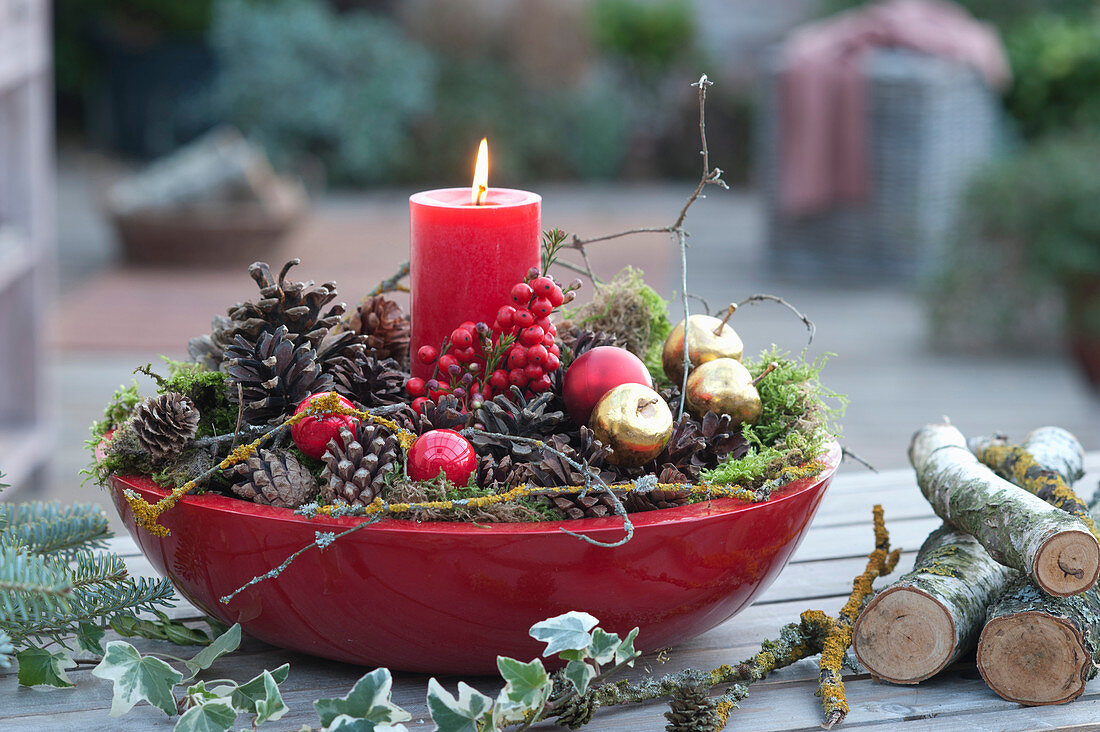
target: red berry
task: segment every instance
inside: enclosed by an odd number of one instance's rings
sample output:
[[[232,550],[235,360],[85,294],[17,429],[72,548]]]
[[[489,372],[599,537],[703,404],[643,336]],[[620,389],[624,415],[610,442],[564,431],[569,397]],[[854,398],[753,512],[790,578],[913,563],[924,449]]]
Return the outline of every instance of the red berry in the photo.
[[[560,348],[557,343],[553,343],[547,347],[549,353],[556,357],[560,357]]]
[[[468,364],[476,357],[476,351],[471,347],[466,348],[458,348],[453,351],[453,353],[458,362],[462,364]]]
[[[554,308],[548,299],[544,297],[538,297],[531,303],[530,310],[537,318],[543,318],[547,317],[552,313]]]
[[[516,308],[511,305],[505,305],[500,308],[496,315],[496,321],[499,326],[497,330],[501,331],[512,326]]]
[[[453,347],[461,349],[467,348],[473,344],[474,338],[472,331],[460,327],[453,330],[450,337],[450,341]]]
[[[512,287],[510,294],[512,300],[517,306],[526,307],[529,303],[533,295],[533,291],[530,285],[523,283],[518,283]]]
[[[528,389],[533,392],[539,393],[549,391],[552,387],[552,383],[549,377],[544,375],[536,379],[530,381],[528,385]]]
[[[509,371],[509,380],[510,384],[523,388],[527,386],[529,380],[523,368],[516,368]]]
[[[450,353],[447,353],[439,357],[438,362],[440,373],[445,376],[449,375],[450,367],[453,365],[457,365],[458,361],[454,355]]]
[[[467,330],[471,332],[476,332],[477,324],[472,321],[465,321],[457,327]]]
[[[508,351],[507,364],[509,369],[523,368],[528,364],[527,356],[527,349],[520,345],[515,345]]]
[[[411,406],[417,413],[421,412],[425,404],[429,401],[427,397],[421,396],[414,399]]]
[[[525,328],[534,325],[536,319],[532,312],[524,308],[522,309],[518,309],[514,315],[514,323],[516,326]]]
[[[527,358],[528,362],[541,366],[545,365],[548,354],[546,347],[541,344],[531,346],[527,351]]]
[[[545,331],[540,326],[532,326],[521,331],[519,338],[520,343],[526,346],[533,346],[540,343],[545,335]]]
[[[549,373],[557,370],[560,366],[560,361],[559,356],[551,352],[547,356],[545,364],[545,370]]]
[[[537,379],[544,375],[544,370],[539,364],[529,363],[523,370],[529,381]]]
[[[556,333],[556,326],[550,321],[549,317],[543,317],[536,320],[534,324],[538,326],[543,328],[547,332],[552,332]]]
[[[535,294],[543,296],[549,295],[557,286],[551,278],[544,275],[533,279],[530,284]]]
[[[350,415],[341,415],[330,414],[308,416],[291,426],[291,435],[294,442],[303,453],[318,460],[325,452],[330,441],[339,439],[340,430],[345,427],[353,431],[358,421]],[[311,407],[313,400],[318,397],[325,396],[330,392],[321,392],[310,396],[301,401],[296,409],[295,415]],[[354,409],[354,405],[343,397],[339,397],[339,402],[343,407]]]
[[[435,362],[438,357],[438,350],[434,347],[430,345],[422,345],[417,352],[417,358],[422,364],[429,365]]]
[[[541,343],[549,349],[549,348],[555,344],[555,339],[554,334],[546,333],[543,337]]]
[[[423,396],[426,389],[426,383],[424,379],[417,377],[411,377],[406,383],[405,388],[408,394],[413,397]]]
[[[559,307],[564,304],[564,294],[560,287],[555,285],[553,290],[545,294],[545,296],[555,308]]]
[[[497,369],[490,377],[489,384],[495,391],[502,392],[506,390],[509,384],[509,376],[508,372],[502,369]]]

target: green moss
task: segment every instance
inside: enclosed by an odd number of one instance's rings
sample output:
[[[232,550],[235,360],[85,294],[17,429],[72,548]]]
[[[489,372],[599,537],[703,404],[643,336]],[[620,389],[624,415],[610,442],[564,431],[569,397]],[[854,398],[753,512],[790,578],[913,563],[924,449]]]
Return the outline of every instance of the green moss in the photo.
[[[189,398],[198,410],[201,416],[197,437],[231,433],[236,426],[237,408],[228,402],[225,393],[226,374],[219,371],[211,371],[201,364],[175,361],[164,358],[170,374],[158,384],[158,393],[177,392]]]
[[[704,473],[703,481],[719,484],[737,484],[747,488],[758,487],[784,467],[802,464],[820,457],[829,441],[840,433],[834,420],[841,416],[847,401],[845,397],[823,387],[819,378],[828,358],[823,356],[810,363],[802,357],[795,359],[773,347],[755,360],[746,360],[745,365],[754,377],[759,376],[773,360],[778,367],[757,385],[763,407],[761,417],[755,425],[743,425],[742,433],[751,446],[748,453]]]

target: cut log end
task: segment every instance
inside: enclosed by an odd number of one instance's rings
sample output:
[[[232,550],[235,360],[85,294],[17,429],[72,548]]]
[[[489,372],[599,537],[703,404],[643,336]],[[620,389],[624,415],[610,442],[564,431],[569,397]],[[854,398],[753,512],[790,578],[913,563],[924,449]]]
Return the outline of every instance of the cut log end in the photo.
[[[1070,530],[1054,534],[1040,548],[1035,557],[1034,572],[1035,580],[1047,594],[1062,597],[1079,594],[1095,585],[1100,574],[1100,545],[1092,534],[1086,531]]]
[[[858,659],[874,677],[898,684],[915,684],[932,676],[941,670],[954,655],[957,634],[952,617],[939,600],[918,589],[909,587],[895,587],[884,591],[875,597],[859,617],[853,629],[853,650]]]
[[[977,654],[978,669],[990,688],[1007,700],[1026,705],[1044,705],[1065,703],[1079,697],[1085,688],[1088,670],[1092,662],[1083,637],[1069,621],[1039,612],[1023,612],[993,619],[985,627],[980,637]]]

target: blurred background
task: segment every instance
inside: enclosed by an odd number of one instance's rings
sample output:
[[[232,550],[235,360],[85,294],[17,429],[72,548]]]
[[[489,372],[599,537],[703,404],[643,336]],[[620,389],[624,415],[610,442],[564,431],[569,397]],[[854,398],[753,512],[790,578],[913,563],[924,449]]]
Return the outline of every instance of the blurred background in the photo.
[[[490,185],[533,189],[544,198],[543,222],[586,237],[672,222],[700,176],[699,109],[694,80],[709,75],[706,126],[711,163],[723,169],[730,192],[713,187],[689,210],[691,306],[716,310],[760,291],[784,297],[817,323],[809,354],[833,353],[823,381],[850,397],[843,442],[878,468],[904,467],[910,433],[945,414],[968,435],[1004,431],[1018,438],[1040,424],[1060,424],[1100,450],[1100,38],[1100,16],[1089,0],[966,0],[959,5],[908,0],[869,4],[840,0],[60,0],[0,0],[0,465],[17,491],[67,499],[103,497],[79,485],[87,427],[137,365],[186,356],[187,338],[209,332],[212,316],[257,293],[245,270],[251,261],[302,258],[297,277],[338,283],[341,299],[352,305],[407,258],[409,192],[469,184],[477,141],[488,136],[491,152]],[[679,319],[679,252],[666,235],[611,240],[589,247],[595,272],[608,279],[628,263],[643,270]],[[796,353],[806,347],[806,328],[784,308],[765,304],[743,308],[733,319],[751,354],[777,344]]]

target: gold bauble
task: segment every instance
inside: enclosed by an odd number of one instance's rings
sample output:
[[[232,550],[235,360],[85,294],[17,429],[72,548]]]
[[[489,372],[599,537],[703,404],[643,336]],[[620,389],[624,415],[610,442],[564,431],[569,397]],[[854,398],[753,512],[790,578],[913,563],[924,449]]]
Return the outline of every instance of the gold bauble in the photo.
[[[627,383],[616,387],[603,396],[593,410],[589,423],[595,437],[613,450],[607,461],[622,467],[633,467],[641,465],[655,458],[664,448],[671,436],[673,428],[673,416],[665,400],[654,390],[641,384]]]
[[[729,415],[735,423],[755,423],[761,416],[762,404],[751,374],[740,361],[730,358],[720,358],[706,362],[692,371],[687,380],[686,402],[688,409],[696,418],[700,418],[707,412]]]
[[[687,320],[689,357],[693,368],[715,359],[726,358],[740,360],[743,354],[743,342],[734,329],[723,320],[711,316],[698,314],[690,316]],[[662,353],[662,363],[665,373],[673,383],[678,385],[682,383],[684,363],[684,333],[685,321],[681,321],[672,330],[665,342]]]

